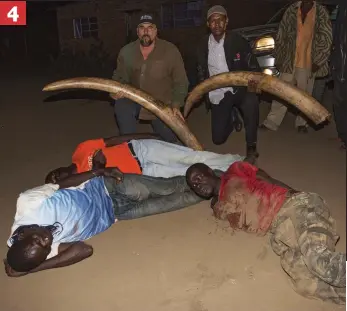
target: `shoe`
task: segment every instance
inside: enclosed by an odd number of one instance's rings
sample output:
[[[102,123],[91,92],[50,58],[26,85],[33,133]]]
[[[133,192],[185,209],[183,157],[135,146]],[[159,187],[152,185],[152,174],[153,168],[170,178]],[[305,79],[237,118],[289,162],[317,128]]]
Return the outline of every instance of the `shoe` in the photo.
[[[256,161],[259,156],[259,152],[258,154],[256,147],[256,144],[252,144],[247,146],[246,157],[244,161],[249,163],[253,165],[254,165]]]
[[[263,124],[262,123],[259,127],[259,129],[263,130],[264,131],[274,131],[272,130],[265,125]]]
[[[304,134],[308,133],[308,127],[306,126],[298,126],[297,129],[298,132],[301,133],[306,133]]]

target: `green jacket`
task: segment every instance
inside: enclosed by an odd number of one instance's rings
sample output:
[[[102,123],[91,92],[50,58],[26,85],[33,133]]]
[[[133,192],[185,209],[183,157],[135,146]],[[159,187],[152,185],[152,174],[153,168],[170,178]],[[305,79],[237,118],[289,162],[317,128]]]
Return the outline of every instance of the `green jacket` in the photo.
[[[292,73],[294,68],[294,63],[296,51],[297,25],[297,12],[298,8],[301,4],[300,0],[289,7],[284,14],[279,26],[279,27],[275,41],[275,50],[276,66],[280,72],[288,73]],[[316,77],[323,77],[329,74],[329,66],[328,61],[331,53],[332,41],[332,27],[329,14],[325,7],[317,3],[316,4],[316,15],[314,33],[312,47],[312,63],[318,65],[319,69],[316,73]]]
[[[160,39],[156,39],[155,48],[145,61],[140,50],[140,44],[139,40],[130,43],[122,48],[118,56],[117,63],[117,67],[114,71],[112,79],[122,83],[129,84],[148,93],[156,99],[160,100],[166,104],[176,108],[184,106],[185,98],[187,96],[189,83],[187,77],[183,60],[178,48],[173,44],[167,41]]]

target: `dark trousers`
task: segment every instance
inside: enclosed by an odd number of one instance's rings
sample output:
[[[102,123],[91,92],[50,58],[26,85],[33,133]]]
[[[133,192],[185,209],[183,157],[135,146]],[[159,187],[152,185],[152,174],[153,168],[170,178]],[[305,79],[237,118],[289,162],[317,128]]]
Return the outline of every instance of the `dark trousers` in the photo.
[[[136,133],[137,122],[141,107],[142,106],[126,98],[122,98],[115,101],[114,110],[117,123],[119,130],[119,135],[131,134]],[[173,143],[178,141],[177,137],[173,131],[168,127],[158,118],[151,121],[154,132],[161,136],[162,140]]]
[[[338,133],[338,137],[342,140],[345,145],[347,145],[347,122],[346,118],[347,116],[347,92],[337,92],[335,89],[334,96],[333,105],[335,124],[336,122],[336,128]]]
[[[233,107],[237,107],[242,116],[245,129],[246,139],[247,145],[252,145],[257,143],[257,133],[259,122],[259,100],[256,94],[247,92],[246,89],[238,89],[237,93],[233,94],[230,92],[226,92],[224,97],[218,105],[211,104],[212,139],[214,144],[219,145],[225,143],[225,142],[234,129],[233,122]]]

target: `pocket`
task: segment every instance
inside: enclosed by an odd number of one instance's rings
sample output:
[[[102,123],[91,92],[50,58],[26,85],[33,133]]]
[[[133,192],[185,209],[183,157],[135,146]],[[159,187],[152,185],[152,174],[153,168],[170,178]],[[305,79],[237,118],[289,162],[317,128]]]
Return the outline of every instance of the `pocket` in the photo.
[[[165,62],[162,60],[159,60],[152,62],[150,66],[150,77],[157,80],[160,80],[166,77],[167,76]]]

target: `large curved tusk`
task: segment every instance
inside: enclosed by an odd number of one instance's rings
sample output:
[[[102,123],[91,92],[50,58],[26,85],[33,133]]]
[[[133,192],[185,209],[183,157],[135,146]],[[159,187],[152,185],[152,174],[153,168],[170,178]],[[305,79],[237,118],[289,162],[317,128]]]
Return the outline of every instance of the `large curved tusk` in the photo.
[[[194,135],[190,130],[185,122],[178,117],[174,115],[172,109],[160,101],[155,99],[148,94],[131,86],[119,83],[113,80],[107,79],[88,77],[81,77],[79,78],[75,78],[63,80],[51,83],[47,85],[43,88],[43,91],[51,91],[80,88],[85,89],[91,89],[113,93],[121,92],[125,98],[128,98],[139,104],[153,113],[173,130],[181,141],[187,146],[195,150],[203,150],[202,146]]]
[[[331,118],[331,114],[317,101],[312,97],[306,93],[288,83],[285,82],[277,78],[262,73],[254,72],[232,72],[216,75],[204,81],[195,87],[188,97],[185,105],[184,114],[185,118],[193,107],[194,103],[200,99],[202,95],[215,89],[230,86],[248,86],[249,82],[256,81],[258,89],[274,95],[286,101],[297,108],[308,117],[316,124],[319,124]]]

